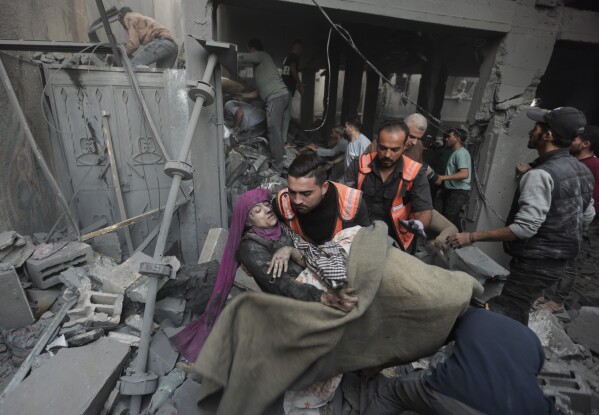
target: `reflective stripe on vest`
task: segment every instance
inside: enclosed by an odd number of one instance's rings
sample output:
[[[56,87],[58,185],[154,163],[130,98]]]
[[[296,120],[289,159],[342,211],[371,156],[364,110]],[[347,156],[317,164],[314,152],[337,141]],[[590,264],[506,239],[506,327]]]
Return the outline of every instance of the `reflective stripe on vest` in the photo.
[[[395,197],[392,203],[390,212],[396,233],[399,238],[404,250],[408,249],[415,235],[410,232],[399,223],[399,219],[408,220],[411,213],[411,204],[403,205],[403,199],[402,190],[404,186],[404,180],[406,183],[405,190],[411,190],[414,180],[423,165],[411,159],[406,156],[402,156],[403,164],[402,178],[399,182]],[[371,153],[360,156],[357,188],[361,190],[366,175],[372,172],[371,164],[377,153]]]
[[[343,228],[343,221],[348,222],[354,220],[358,212],[362,194],[361,191],[344,185],[339,183],[328,182],[336,188],[338,197],[338,211],[333,236],[340,232]],[[281,213],[284,218],[286,223],[291,229],[305,240],[309,242],[314,242],[305,235],[301,228],[298,218],[293,210],[288,190],[288,188],[280,190],[277,196],[277,202]]]

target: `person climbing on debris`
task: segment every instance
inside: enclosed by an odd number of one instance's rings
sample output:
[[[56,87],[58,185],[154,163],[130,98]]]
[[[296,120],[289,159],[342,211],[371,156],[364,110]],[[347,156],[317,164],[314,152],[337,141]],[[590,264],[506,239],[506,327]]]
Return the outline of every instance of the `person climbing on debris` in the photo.
[[[290,97],[289,92],[280,75],[277,67],[274,63],[271,56],[263,50],[262,42],[258,39],[253,38],[248,43],[248,49],[249,53],[238,53],[238,59],[239,63],[253,65],[254,74],[257,90],[261,98],[265,103],[266,107],[267,125],[267,132],[270,150],[272,157],[272,167],[276,170],[281,171],[283,167],[284,149],[284,144],[286,140],[284,136],[284,118],[287,108],[290,104]]]
[[[326,180],[329,164],[317,155],[313,153],[298,156],[289,167],[288,176],[288,188],[279,191],[272,203],[275,212],[278,218],[306,241],[318,245],[322,244],[333,239],[341,230],[358,225],[367,227],[370,223],[367,208],[362,196],[362,192],[342,184]]]
[[[539,157],[531,164],[535,166],[521,177],[505,227],[487,231],[464,232],[449,236],[448,240],[452,247],[459,248],[480,241],[503,241],[505,250],[512,258],[510,265],[510,274],[500,295],[489,301],[490,309],[510,317],[526,325],[533,302],[541,295],[542,291],[558,281],[567,270],[568,264],[579,254],[582,238],[582,232],[594,218],[593,197],[594,179],[589,169],[569,154],[568,149],[574,139],[584,131],[586,119],[582,112],[573,107],[562,107],[549,111],[530,109],[526,115],[536,123],[529,133],[528,147],[537,150]]]
[[[131,8],[127,7],[122,7],[119,12],[118,18],[120,23],[128,33],[129,37],[125,47],[125,51],[129,57],[133,56],[132,61],[132,66],[149,65],[156,63],[156,68],[172,68],[176,61],[178,53],[178,47],[171,32],[157,21],[149,17],[133,12]]]
[[[510,414],[558,414],[555,404],[544,396],[537,379],[544,363],[544,351],[538,338],[532,330],[504,316],[479,308],[471,308],[458,318],[449,339],[455,341],[452,355],[430,371],[421,370],[393,379],[377,390],[366,408],[365,415],[395,415],[407,411],[430,415],[477,414],[501,415]]]
[[[313,151],[319,156],[331,161],[333,165],[331,168],[330,179],[334,181],[341,179],[345,170],[345,154],[348,146],[348,142],[344,137],[344,130],[342,126],[338,126],[331,129],[329,137],[329,144],[333,144],[331,148],[323,148],[314,144],[310,144],[300,149],[300,152]]]

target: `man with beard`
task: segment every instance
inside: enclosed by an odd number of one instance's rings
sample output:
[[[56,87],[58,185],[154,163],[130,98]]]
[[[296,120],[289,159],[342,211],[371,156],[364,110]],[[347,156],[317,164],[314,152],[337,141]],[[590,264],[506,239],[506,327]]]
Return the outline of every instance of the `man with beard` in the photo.
[[[391,119],[383,122],[377,129],[378,141],[376,152],[364,154],[347,168],[343,181],[347,185],[363,191],[369,215],[371,220],[383,220],[388,224],[389,236],[395,239],[404,251],[412,253],[415,246],[415,233],[424,234],[424,229],[430,225],[433,207],[425,169],[422,164],[411,159],[404,155],[406,145],[409,135],[409,127],[401,120]]]
[[[528,117],[536,122],[534,127],[529,133],[528,147],[537,150],[539,157],[530,165],[534,167],[522,176],[505,226],[494,230],[459,233],[448,237],[448,241],[455,249],[480,241],[503,241],[505,250],[512,258],[510,265],[510,274],[500,295],[489,301],[489,308],[527,325],[530,310],[534,301],[543,291],[561,278],[571,260],[575,259],[580,249],[583,229],[590,223],[595,213],[592,201],[594,182],[591,171],[570,155],[568,150],[574,139],[584,131],[586,119],[582,112],[572,107],[560,107],[549,112],[533,108],[527,112]]]
[[[326,180],[329,164],[317,155],[313,153],[298,156],[291,164],[288,171],[288,188],[281,190],[272,202],[274,210],[278,217],[296,233],[308,242],[318,245],[331,240],[341,230],[357,225],[364,226],[370,225],[367,208],[362,196],[362,192],[339,183]]]
[[[596,212],[599,208],[599,160],[596,156],[599,151],[599,126],[586,126],[583,133],[574,139],[569,149],[570,154],[577,158],[580,162],[587,166],[593,175],[595,180],[595,184],[593,196],[595,208]]]

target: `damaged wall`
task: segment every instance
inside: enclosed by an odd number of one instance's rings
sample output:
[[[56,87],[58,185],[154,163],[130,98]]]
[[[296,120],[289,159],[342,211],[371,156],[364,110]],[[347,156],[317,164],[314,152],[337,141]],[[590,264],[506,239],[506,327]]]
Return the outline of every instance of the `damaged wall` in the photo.
[[[0,149],[0,230],[15,230],[24,234],[49,230],[60,211],[47,182],[38,166],[30,149],[26,142],[23,131],[8,101],[5,89],[0,86]],[[2,1],[2,13],[0,17],[0,38],[11,39],[30,39],[81,40],[87,39],[87,23],[85,19],[85,3],[77,0],[54,0],[45,2],[30,1],[16,2]],[[40,71],[37,66],[3,53],[0,57],[5,66],[19,100],[28,120],[30,128],[50,166],[54,171],[51,143],[51,132],[41,112],[41,99],[42,91]],[[30,54],[21,54],[25,59],[29,58]],[[14,56],[19,55],[16,51],[10,53]]]

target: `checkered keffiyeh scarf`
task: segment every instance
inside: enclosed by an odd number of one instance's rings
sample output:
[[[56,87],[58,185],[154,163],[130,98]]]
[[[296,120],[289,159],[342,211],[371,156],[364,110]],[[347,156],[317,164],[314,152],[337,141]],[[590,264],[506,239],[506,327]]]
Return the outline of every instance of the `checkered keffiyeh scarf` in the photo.
[[[347,282],[347,271],[346,266],[348,255],[344,249],[337,243],[332,241],[326,242],[322,245],[317,246],[307,242],[288,228],[287,226],[283,226],[284,233],[291,238],[295,247],[300,250],[304,257],[308,268],[326,285],[334,290],[342,288]]]

